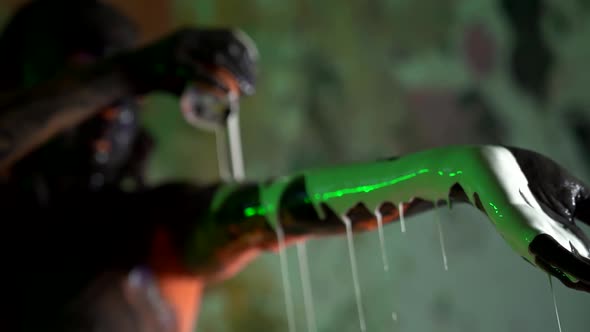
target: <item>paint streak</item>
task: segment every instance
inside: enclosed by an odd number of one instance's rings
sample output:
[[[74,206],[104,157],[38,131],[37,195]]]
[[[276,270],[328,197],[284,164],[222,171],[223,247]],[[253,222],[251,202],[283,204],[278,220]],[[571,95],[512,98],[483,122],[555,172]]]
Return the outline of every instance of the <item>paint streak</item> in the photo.
[[[360,283],[358,275],[358,269],[357,265],[352,231],[351,220],[346,215],[342,215],[342,220],[346,228],[346,232],[348,245],[349,255],[352,273],[354,292],[356,300],[359,319],[360,331],[365,332],[366,330],[366,325],[362,300],[362,296],[360,287]]]
[[[448,262],[445,243],[444,238],[442,226],[441,217],[439,212],[437,208],[435,208],[436,222],[438,232],[441,251],[443,262],[443,264],[445,271],[448,271]]]
[[[313,297],[311,285],[307,252],[306,245],[303,241],[297,244],[297,250],[300,270],[300,274],[302,286],[304,301],[307,323],[308,328],[308,332],[316,332],[317,330],[314,305],[313,302]]]
[[[404,214],[404,210],[403,203],[399,203],[398,207],[400,223],[401,227],[401,232],[404,233],[406,232],[406,228]]]
[[[383,262],[384,271],[388,271],[389,269],[387,256],[386,252],[384,236],[383,223],[383,217],[379,209],[380,208],[377,208],[374,213],[376,217],[378,226],[378,233],[380,245],[381,254]]]
[[[559,332],[562,332],[562,330],[559,313],[555,294],[555,290],[553,286],[552,280],[552,276],[548,274],[550,288],[552,295],[552,297],[554,308]]]
[[[284,233],[280,224],[276,229],[278,244],[279,256],[281,272],[285,301],[286,310],[289,332],[296,332],[295,321],[295,314],[290,280],[286,254],[286,246]]]

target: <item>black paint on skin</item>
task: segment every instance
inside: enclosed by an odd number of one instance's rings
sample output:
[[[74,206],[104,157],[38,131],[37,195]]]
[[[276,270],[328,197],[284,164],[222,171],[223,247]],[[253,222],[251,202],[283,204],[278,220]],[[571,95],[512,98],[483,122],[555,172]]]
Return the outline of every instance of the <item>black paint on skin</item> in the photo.
[[[586,185],[552,160],[535,152],[513,147],[508,147],[518,163],[529,184],[529,188],[544,212],[554,220],[562,224],[564,228],[568,229],[584,242],[586,246],[590,246],[590,242],[585,234],[575,223],[574,218],[590,225],[590,193]],[[548,234],[540,234],[529,244],[529,250],[535,257],[535,263],[540,267],[563,282],[568,287],[580,290],[590,291],[590,260],[580,255],[572,248],[564,248]],[[564,273],[568,273],[580,281],[576,283],[572,282]]]
[[[590,197],[590,193],[584,183],[552,160],[535,152],[513,147],[507,147],[516,159],[529,184],[529,188],[541,206],[544,212],[552,218],[558,221],[581,237],[584,236],[580,229],[574,224],[574,219],[577,215],[579,204],[585,205],[586,200]],[[589,223],[589,219],[583,219],[582,222]]]
[[[559,279],[563,284],[572,289],[588,292],[590,292],[590,261],[576,253],[572,253],[563,247],[549,235],[545,234],[541,234],[534,239],[529,246],[529,250],[535,257],[535,264],[551,275]],[[572,281],[565,273],[567,273],[579,280],[576,282]]]

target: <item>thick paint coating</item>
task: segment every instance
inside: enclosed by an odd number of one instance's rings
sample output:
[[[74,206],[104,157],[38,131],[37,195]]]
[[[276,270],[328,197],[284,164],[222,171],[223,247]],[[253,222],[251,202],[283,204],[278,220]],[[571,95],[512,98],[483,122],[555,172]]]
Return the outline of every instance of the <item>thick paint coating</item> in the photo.
[[[320,204],[326,204],[338,215],[345,215],[354,206],[362,202],[371,212],[377,210],[383,203],[390,202],[397,206],[403,202],[410,202],[417,198],[434,202],[441,200],[447,201],[451,187],[457,183],[462,187],[471,203],[475,205],[474,194],[478,197],[486,214],[499,233],[518,254],[534,263],[534,259],[529,252],[528,246],[536,235],[545,232],[554,237],[566,248],[570,249],[568,241],[572,243],[582,255],[588,256],[588,250],[572,236],[552,226],[550,218],[542,213],[541,209],[523,207],[513,194],[520,191],[530,193],[526,180],[508,149],[496,146],[449,146],[414,153],[396,159],[321,168],[303,171],[298,174],[283,177],[268,184],[260,185],[260,206],[247,208],[244,212],[245,217],[257,215],[264,215],[275,228],[280,223],[278,211],[282,195],[287,185],[296,177],[304,176],[308,197],[322,220],[325,216]],[[531,194],[528,201],[535,201]]]
[[[579,189],[583,186],[582,182],[571,185],[572,177],[564,172],[550,172],[557,167],[551,160],[533,154],[528,162],[523,162],[512,148],[497,146],[449,146],[417,152],[393,159],[311,169],[262,183],[234,183],[220,186],[209,205],[210,225],[242,224],[248,230],[251,224],[255,228],[266,220],[269,227],[258,229],[261,242],[251,242],[252,246],[268,247],[269,230],[282,237],[296,239],[345,231],[344,222],[350,220],[353,231],[369,230],[380,221],[384,223],[438,206],[450,204],[450,199],[470,203],[485,213],[496,230],[516,253],[541,269],[561,278],[564,283],[584,290],[585,284],[571,283],[586,279],[589,253],[586,237],[570,220],[561,220],[576,212],[585,213],[583,209],[574,209],[578,201],[584,202],[589,198]],[[231,239],[233,231],[228,231],[228,235],[219,238]],[[560,203],[571,201],[572,207]],[[549,237],[539,237],[544,233]]]
[[[261,204],[258,208],[252,207],[248,208],[244,211],[245,216],[262,215],[266,216],[272,227],[280,227],[279,212],[281,196],[291,181],[293,177],[282,177],[269,184],[260,186],[260,200]]]

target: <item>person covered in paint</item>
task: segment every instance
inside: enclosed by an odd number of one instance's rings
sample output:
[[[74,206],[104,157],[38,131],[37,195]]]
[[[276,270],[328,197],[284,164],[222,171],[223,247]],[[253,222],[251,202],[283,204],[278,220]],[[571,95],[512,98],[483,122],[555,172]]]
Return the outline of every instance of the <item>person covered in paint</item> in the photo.
[[[187,279],[181,266],[172,262],[180,260],[170,238],[183,224],[197,218],[189,202],[175,210],[173,196],[184,195],[188,185],[180,184],[171,189],[156,190],[155,197],[165,194],[167,208],[155,223],[141,211],[135,214],[128,213],[149,204],[153,195],[144,183],[144,169],[154,141],[140,123],[141,97],[154,92],[165,92],[180,97],[188,86],[193,104],[187,105],[183,100],[183,110],[200,107],[194,87],[220,100],[227,94],[245,96],[254,93],[257,50],[247,35],[237,30],[226,28],[212,29],[184,28],[139,48],[139,32],[134,22],[111,6],[96,0],[34,0],[23,5],[9,21],[0,38],[0,195],[9,233],[14,234],[14,241],[2,241],[9,264],[15,268],[32,261],[38,237],[51,239],[47,247],[47,266],[33,267],[37,274],[24,266],[16,276],[5,275],[5,301],[9,306],[0,319],[0,330],[12,331],[33,330],[83,330],[89,325],[111,331],[145,329],[164,331],[188,331],[193,324],[204,276],[192,274]],[[51,301],[32,314],[27,304],[40,298]],[[219,122],[223,114],[198,113],[202,121]],[[33,281],[26,285],[31,277],[53,282],[52,287]],[[85,257],[82,263],[64,264],[75,256]],[[129,317],[138,316],[140,324],[130,325]],[[29,315],[40,317],[39,321],[30,321]],[[31,291],[22,293],[22,287]]]
[[[10,331],[82,331],[87,329],[117,331],[189,331],[194,328],[203,286],[229,278],[264,251],[278,250],[277,234],[284,234],[286,245],[313,237],[341,234],[348,228],[355,232],[377,228],[377,220],[387,223],[427,210],[448,200],[468,203],[483,211],[514,251],[534,265],[560,279],[566,286],[586,292],[590,289],[589,241],[573,220],[590,221],[589,188],[551,160],[528,150],[496,146],[453,146],[424,151],[392,159],[308,170],[261,183],[219,183],[206,186],[174,183],[128,191],[119,187],[121,176],[106,176],[134,169],[120,166],[133,161],[134,144],[121,144],[123,162],[108,166],[109,174],[95,164],[97,134],[105,131],[82,130],[85,126],[107,128],[107,133],[129,130],[129,118],[121,113],[133,108],[138,96],[160,89],[178,93],[186,83],[196,80],[222,90],[229,88],[212,70],[203,71],[203,60],[226,59],[216,64],[230,71],[243,92],[253,85],[252,68],[254,62],[246,44],[229,31],[186,30],[140,49],[133,48],[133,37],[119,45],[111,38],[129,30],[128,20],[100,2],[69,3],[81,19],[76,24],[79,39],[68,40],[62,30],[38,29],[40,12],[53,19],[66,14],[39,0],[24,8],[7,27],[0,44],[5,61],[0,62],[15,71],[6,84],[0,115],[1,129],[13,125],[23,130],[2,132],[3,160],[10,160],[0,193],[6,219],[2,261],[15,273],[2,273],[3,306],[0,329]],[[176,58],[178,49],[187,50],[194,62]],[[244,51],[231,57],[228,45],[241,45]],[[31,148],[30,153],[13,153],[15,146]],[[86,122],[74,117],[78,112],[91,115]],[[72,22],[65,19],[56,21],[71,29]],[[40,49],[59,51],[42,57]],[[130,136],[139,137],[132,122]],[[34,137],[41,134],[41,141],[23,139]],[[95,174],[105,175],[98,182]]]

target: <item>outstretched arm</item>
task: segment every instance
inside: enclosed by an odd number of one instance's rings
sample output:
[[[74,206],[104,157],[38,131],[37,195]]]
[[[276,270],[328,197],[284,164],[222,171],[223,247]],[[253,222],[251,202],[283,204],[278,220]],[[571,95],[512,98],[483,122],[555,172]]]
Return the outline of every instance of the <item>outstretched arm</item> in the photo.
[[[214,30],[188,28],[180,30],[144,48],[119,54],[82,68],[72,69],[55,78],[23,91],[8,91],[0,95],[0,171],[6,171],[13,163],[57,134],[84,121],[106,107],[124,98],[140,96],[156,91],[165,91],[179,95],[188,83],[204,85],[213,92],[223,93],[228,91],[228,73],[237,83],[241,93],[250,95],[253,91],[256,55],[254,47],[241,32],[224,29]]]
[[[108,284],[102,292],[91,293],[89,303],[95,303],[109,294],[106,290],[115,289],[119,301],[142,317],[140,308],[151,308],[146,320],[163,309],[180,328],[171,331],[188,332],[194,323],[202,289],[205,285],[231,277],[262,252],[276,251],[282,234],[287,244],[311,238],[341,234],[349,227],[352,231],[361,232],[376,228],[378,219],[386,224],[450,201],[470,204],[482,211],[515,252],[540,269],[558,278],[569,288],[590,291],[590,243],[573,219],[586,222],[590,192],[586,186],[550,159],[531,151],[497,146],[453,146],[423,151],[393,159],[308,170],[262,183],[227,183],[201,187],[184,184],[169,184],[140,192],[95,193],[86,197],[74,196],[28,220],[35,220],[35,226],[18,224],[25,229],[0,244],[19,242],[0,252],[19,252],[19,246],[35,247],[34,256],[11,263],[16,255],[9,255],[6,266],[17,266],[16,270],[56,271],[61,281],[68,275],[77,280],[64,285],[83,284],[75,277],[86,271],[86,289],[108,271],[119,271],[118,281]],[[162,297],[148,303],[142,302],[144,292],[134,293],[136,297],[122,296],[136,281],[136,268],[143,266],[153,273],[153,282]],[[123,311],[112,312],[111,306],[99,307],[90,314],[85,313],[91,324],[100,324],[103,314],[123,315]],[[14,282],[2,285],[29,284],[20,274]],[[50,263],[39,259],[39,253],[53,257]],[[85,256],[84,263],[73,259],[73,253]],[[6,207],[31,212],[12,204]],[[47,224],[47,217],[58,221]],[[18,310],[14,303],[9,310]],[[34,261],[35,265],[22,264]]]
[[[214,277],[217,270],[223,278],[237,270],[224,270],[242,251],[276,249],[278,233],[283,233],[287,243],[307,238],[343,233],[348,225],[354,231],[364,231],[376,228],[378,217],[385,224],[399,219],[400,215],[408,216],[450,201],[468,203],[482,211],[494,227],[516,253],[543,270],[557,277],[572,288],[588,290],[590,285],[590,241],[576,224],[575,219],[588,223],[587,213],[590,191],[584,184],[550,159],[531,151],[497,146],[454,146],[423,151],[394,159],[309,170],[260,184],[240,185],[225,185],[216,190],[207,208],[207,214],[189,234],[191,238],[183,242],[186,262],[197,272]]]
[[[456,146],[427,150],[393,159],[308,170],[262,183],[216,185],[204,190],[186,191],[188,199],[173,199],[180,205],[192,206],[200,214],[198,219],[181,219],[171,238],[181,256],[179,261],[189,274],[195,275],[205,284],[231,277],[262,252],[278,250],[281,234],[287,245],[313,237],[322,237],[345,233],[347,227],[356,232],[368,231],[377,227],[379,219],[385,224],[449,203],[467,203],[482,211],[515,252],[542,270],[558,278],[569,288],[590,292],[590,242],[575,222],[576,218],[587,224],[588,199],[590,192],[586,186],[553,161],[534,152],[516,148],[496,146]],[[162,192],[152,198],[153,206],[165,213],[156,196],[171,197]]]

